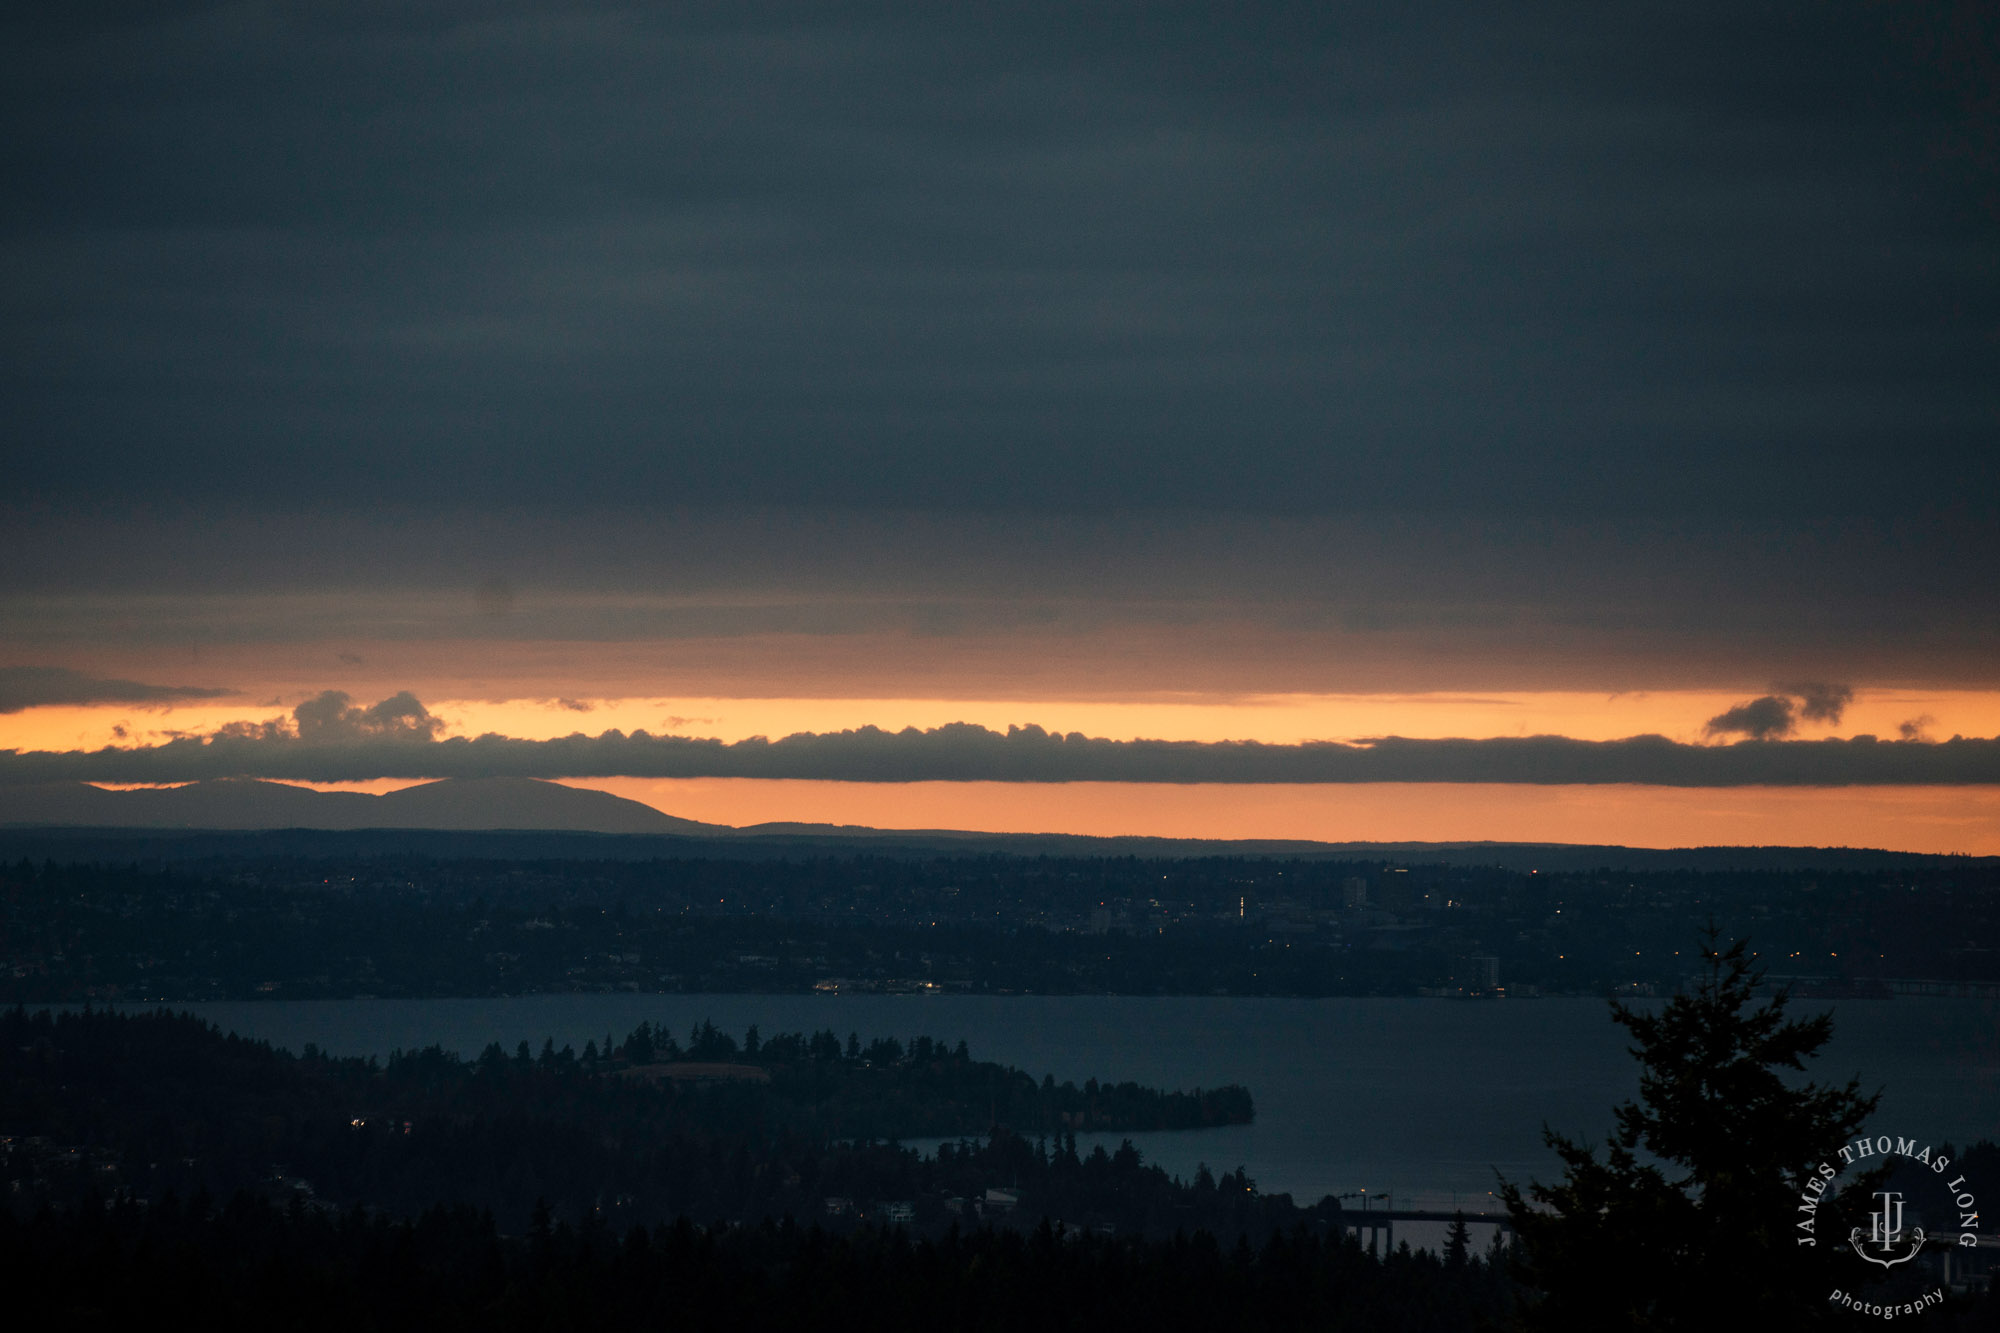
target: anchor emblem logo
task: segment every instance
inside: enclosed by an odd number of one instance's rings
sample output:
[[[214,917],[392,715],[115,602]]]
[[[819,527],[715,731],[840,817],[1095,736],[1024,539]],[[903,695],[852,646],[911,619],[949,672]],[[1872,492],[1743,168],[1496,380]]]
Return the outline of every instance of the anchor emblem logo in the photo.
[[[1867,1262],[1890,1268],[1914,1258],[1924,1245],[1926,1238],[1922,1229],[1915,1227],[1909,1229],[1910,1242],[1906,1251],[1895,1253],[1904,1238],[1903,1218],[1904,1200],[1901,1192],[1881,1191],[1873,1196],[1882,1204],[1878,1210],[1870,1213],[1871,1227],[1865,1241],[1861,1227],[1851,1229],[1849,1241],[1856,1254]],[[1869,1253],[1871,1247],[1878,1253]]]

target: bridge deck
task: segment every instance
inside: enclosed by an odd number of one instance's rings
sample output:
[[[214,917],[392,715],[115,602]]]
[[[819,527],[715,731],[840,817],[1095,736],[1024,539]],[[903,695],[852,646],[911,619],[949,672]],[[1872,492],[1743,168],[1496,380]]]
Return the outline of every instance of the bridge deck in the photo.
[[[1450,1222],[1461,1215],[1468,1224],[1497,1225],[1511,1230],[1511,1221],[1508,1214],[1429,1210],[1370,1209],[1366,1210],[1343,1210],[1339,1217],[1342,1226],[1368,1225],[1401,1221]]]

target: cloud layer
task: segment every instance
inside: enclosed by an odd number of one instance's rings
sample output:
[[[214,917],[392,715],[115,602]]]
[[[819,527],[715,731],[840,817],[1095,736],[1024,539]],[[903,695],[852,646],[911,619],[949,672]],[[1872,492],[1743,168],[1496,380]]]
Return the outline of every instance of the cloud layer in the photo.
[[[130,680],[101,678],[68,668],[16,666],[0,668],[0,715],[38,707],[114,703],[152,704],[227,696],[232,691],[216,688],[153,685]]]
[[[408,693],[363,710],[332,692],[299,706],[291,723],[248,725],[151,747],[75,752],[0,753],[0,784],[60,781],[178,782],[223,776],[317,781],[494,776],[807,779],[868,782],[956,781],[1198,783],[1332,783],[1393,782],[1665,785],[1682,787],[1990,784],[2000,782],[2000,739],[1752,741],[1716,746],[1688,745],[1652,735],[1598,743],[1551,736],[1470,740],[1386,738],[1360,743],[1263,744],[1252,742],[1116,741],[1015,726],[1003,733],[968,724],[890,732],[871,728],[734,742],[615,731],[536,742],[497,736],[437,740],[435,719]]]
[[[1163,505],[1272,511],[1891,512],[1917,497],[1997,494],[1989,333],[2000,299],[1990,201],[1993,114],[1976,66],[1950,57],[1991,39],[1969,6],[1844,3],[1341,7],[1268,0],[1229,6],[424,5],[279,3],[18,8],[0,26],[0,110],[11,130],[0,218],[0,387],[9,403],[10,491],[89,506],[112,494],[258,509],[408,502],[590,507],[626,501],[1018,509]]]
[[[15,656],[143,680],[198,646],[257,698],[323,681],[375,697],[404,685],[592,697],[672,676],[676,693],[1187,691],[1728,688],[1747,699],[1777,680],[2000,682],[2000,378],[1991,373],[2000,297],[1993,81],[1963,52],[1992,50],[1997,11],[1952,0],[1350,6],[1259,0],[1225,6],[696,4],[223,2],[6,6],[0,14],[0,402],[0,638]],[[1780,738],[1770,704],[1717,734]]]

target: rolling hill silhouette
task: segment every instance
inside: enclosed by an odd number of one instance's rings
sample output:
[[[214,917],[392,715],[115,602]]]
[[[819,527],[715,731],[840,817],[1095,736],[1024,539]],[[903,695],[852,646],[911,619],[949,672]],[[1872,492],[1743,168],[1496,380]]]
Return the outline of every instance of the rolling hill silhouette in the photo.
[[[108,790],[80,782],[0,789],[0,825],[239,830],[296,829],[329,830],[393,829],[562,831],[631,834],[717,834],[734,830],[668,815],[644,804],[607,793],[528,778],[445,779],[384,794],[325,792],[280,783],[246,779],[214,779],[175,787]]]
[[[436,855],[641,858],[660,856],[781,856],[833,852],[902,855],[1202,856],[1215,855],[1374,859],[1535,869],[1845,870],[1942,864],[2000,864],[2000,860],[1858,848],[1758,846],[1661,848],[1509,842],[1334,842],[990,832],[777,822],[738,827],[687,820],[609,793],[528,778],[444,779],[380,795],[315,790],[257,779],[215,779],[175,787],[109,790],[82,783],[0,787],[0,856],[165,857],[235,854],[244,839],[279,839],[266,852],[292,853],[309,844],[322,854],[425,850]]]

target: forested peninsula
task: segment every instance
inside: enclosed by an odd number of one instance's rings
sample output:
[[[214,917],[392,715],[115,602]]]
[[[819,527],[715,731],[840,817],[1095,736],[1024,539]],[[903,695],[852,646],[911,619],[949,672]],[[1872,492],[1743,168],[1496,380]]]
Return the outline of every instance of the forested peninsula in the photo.
[[[1243,1087],[1175,1092],[1088,1080],[1081,1087],[974,1058],[963,1044],[830,1033],[731,1036],[704,1022],[680,1038],[652,1024],[575,1049],[491,1046],[470,1061],[435,1046],[378,1060],[331,1056],[310,1046],[296,1055],[170,1012],[32,1011],[0,1014],[0,1125],[16,1209],[95,1194],[151,1198],[244,1190],[410,1216],[443,1201],[490,1210],[504,1231],[525,1228],[538,1204],[560,1217],[652,1223],[671,1219],[860,1218],[872,1212],[915,1224],[1010,1211],[1023,1194],[1042,1208],[1139,1229],[1217,1212],[1201,1203],[1222,1191],[1211,1178],[1180,1186],[1127,1150],[1078,1155],[1075,1132],[1175,1129],[1249,1122],[1255,1103]],[[894,1145],[915,1136],[961,1137],[928,1159]]]

